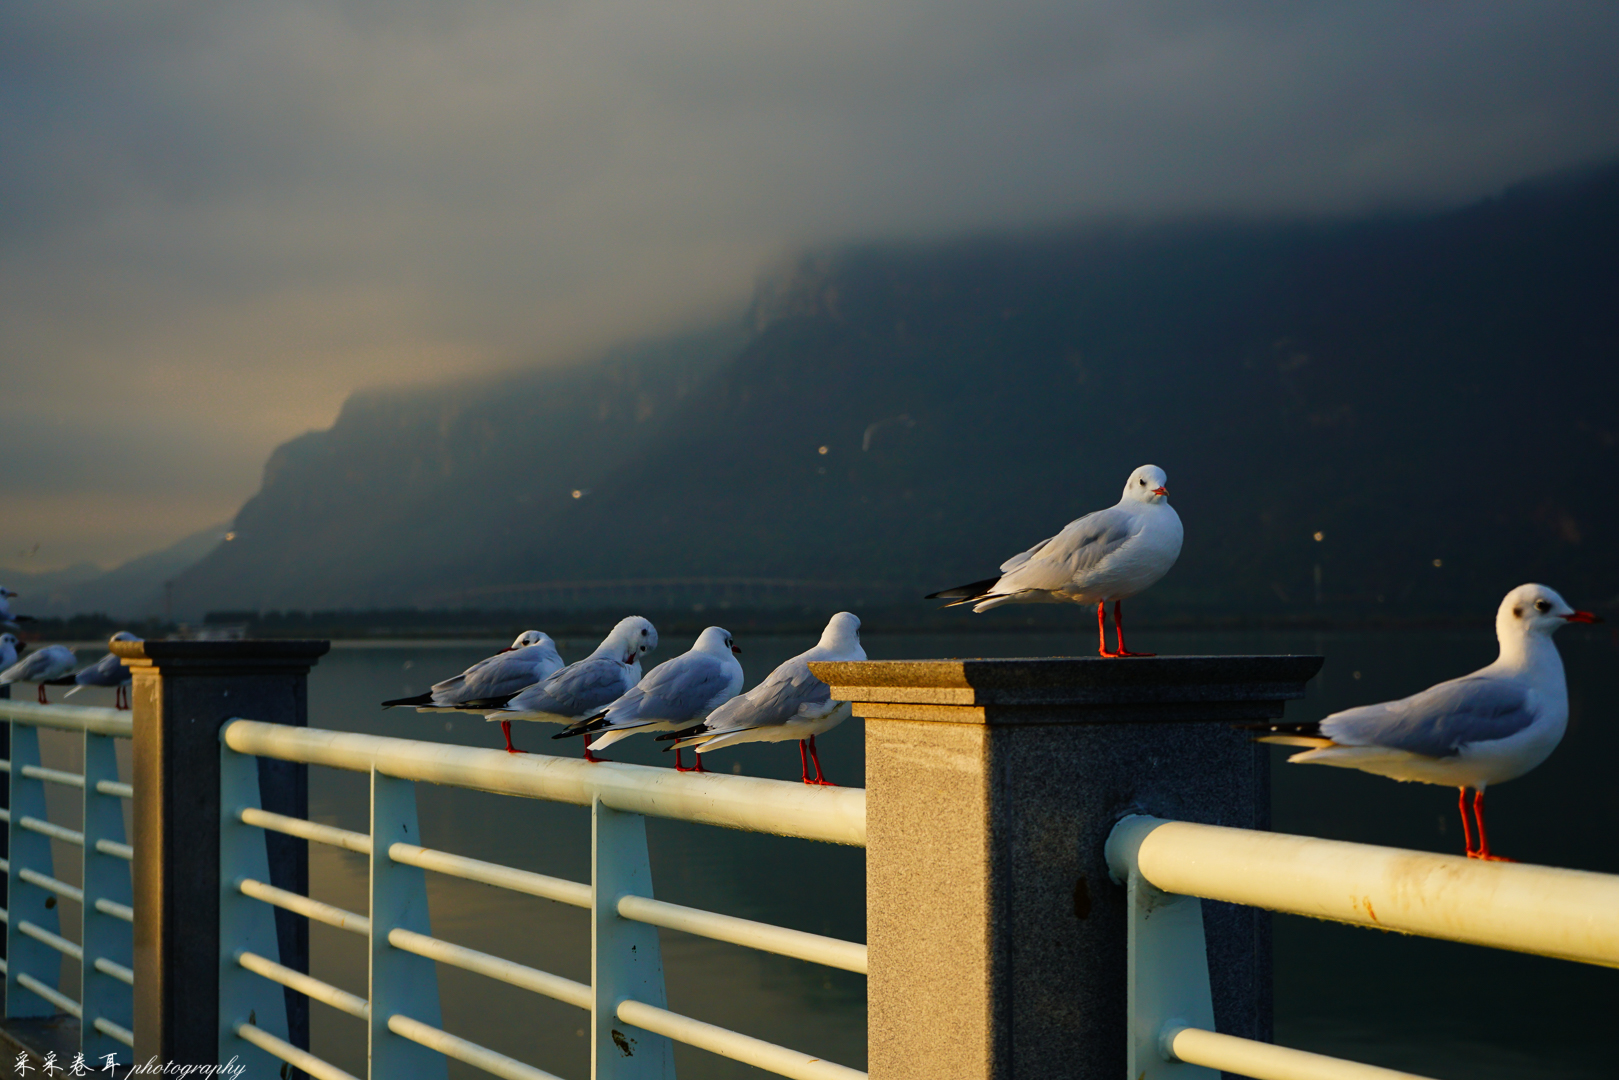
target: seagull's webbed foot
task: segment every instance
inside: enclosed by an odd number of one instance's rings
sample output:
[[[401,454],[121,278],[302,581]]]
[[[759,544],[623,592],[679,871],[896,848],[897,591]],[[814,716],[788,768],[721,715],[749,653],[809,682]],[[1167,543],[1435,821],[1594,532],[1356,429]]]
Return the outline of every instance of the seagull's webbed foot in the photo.
[[[500,721],[505,741],[505,751],[511,754],[519,754],[528,752],[519,749],[514,746],[511,740],[511,721],[507,720]]]

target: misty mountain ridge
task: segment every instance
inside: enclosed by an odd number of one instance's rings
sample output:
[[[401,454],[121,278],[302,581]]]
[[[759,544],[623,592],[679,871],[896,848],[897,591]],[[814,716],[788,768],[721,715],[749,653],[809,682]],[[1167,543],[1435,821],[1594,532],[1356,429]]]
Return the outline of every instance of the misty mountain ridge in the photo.
[[[1081,513],[1111,504],[1135,465],[1162,465],[1187,532],[1180,564],[1139,603],[1143,616],[1488,614],[1511,585],[1542,579],[1584,606],[1619,598],[1614,487],[1619,421],[1612,416],[1619,337],[1619,167],[1523,186],[1465,210],[1360,221],[1096,227],[1046,235],[860,247],[813,255],[764,276],[745,325],[616,349],[592,363],[435,387],[355,394],[332,427],[283,444],[235,524],[236,536],[176,579],[175,610],[588,605],[735,596],[739,602],[840,606],[901,600],[977,578]]]

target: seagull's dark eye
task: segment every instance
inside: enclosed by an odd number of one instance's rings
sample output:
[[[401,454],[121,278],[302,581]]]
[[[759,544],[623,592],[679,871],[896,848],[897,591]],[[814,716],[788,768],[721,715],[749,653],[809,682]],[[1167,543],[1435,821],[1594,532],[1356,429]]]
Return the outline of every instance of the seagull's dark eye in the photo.
[[[1535,606],[1536,610],[1543,613],[1548,612],[1551,608],[1551,604],[1546,599],[1536,600]]]
[[[1145,486],[1146,480],[1143,478],[1138,481],[1141,486]]]

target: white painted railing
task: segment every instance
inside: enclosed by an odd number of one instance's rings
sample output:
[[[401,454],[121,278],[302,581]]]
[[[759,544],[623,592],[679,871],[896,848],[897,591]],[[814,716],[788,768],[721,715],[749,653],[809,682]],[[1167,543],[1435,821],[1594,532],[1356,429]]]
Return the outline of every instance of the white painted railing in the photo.
[[[865,842],[865,792],[728,775],[691,774],[617,763],[600,763],[235,720],[221,733],[221,943],[220,1058],[264,1065],[269,1076],[285,1061],[323,1080],[355,1080],[347,1073],[288,1044],[282,985],[368,1024],[370,1078],[445,1076],[449,1057],[510,1080],[556,1080],[551,1074],[443,1030],[434,965],[442,962],[591,1012],[592,1080],[674,1077],[671,1039],[799,1080],[854,1080],[865,1073],[670,1011],[666,1007],[657,928],[662,927],[850,971],[866,972],[866,946],[660,901],[653,894],[643,820],[651,816],[862,846]],[[414,785],[420,781],[592,807],[592,882],[574,882],[423,847],[419,838]],[[471,880],[592,911],[592,981],[588,985],[433,937],[427,905],[426,872]],[[259,807],[256,755],[363,772],[371,778],[371,830],[364,834],[266,812]],[[263,830],[275,831],[363,854],[370,859],[369,912],[351,912],[269,886]],[[364,936],[371,950],[366,998],[277,964],[273,905]]]
[[[1207,899],[1400,932],[1619,968],[1619,876],[1547,867],[1470,860],[1460,857],[1136,816],[1120,820],[1107,841],[1107,861],[1115,879],[1126,885],[1128,910],[1128,1076],[1142,1080],[1217,1079],[1221,1070],[1263,1080],[1423,1080],[1411,1074],[1215,1033],[1201,903]]]
[[[125,841],[123,800],[133,797],[130,785],[118,780],[115,739],[131,737],[131,714],[106,708],[47,705],[0,700],[0,720],[9,722],[10,756],[0,767],[9,774],[9,809],[1,810],[8,832],[8,855],[0,864],[7,880],[7,904],[0,914],[6,925],[6,954],[0,965],[5,977],[5,1015],[6,1019],[68,1014],[80,1020],[80,1049],[89,1062],[133,1047],[132,847]],[[82,734],[84,773],[74,773],[42,767],[39,727]],[[82,798],[82,828],[77,830],[49,821],[45,787],[47,783],[78,790]],[[69,844],[79,852],[81,886],[76,887],[57,878],[51,841]],[[63,956],[81,966],[81,997],[77,1002],[60,991]],[[73,904],[79,924],[78,945],[63,936],[62,899]]]

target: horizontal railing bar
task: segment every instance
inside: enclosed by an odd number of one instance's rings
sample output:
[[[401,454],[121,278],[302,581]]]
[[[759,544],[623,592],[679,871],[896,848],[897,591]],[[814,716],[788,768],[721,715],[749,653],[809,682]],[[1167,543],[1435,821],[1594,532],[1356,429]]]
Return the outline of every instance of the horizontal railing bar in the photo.
[[[865,1080],[867,1073],[810,1056],[806,1054],[640,1002],[627,999],[619,1003],[616,1012],[619,1019],[657,1034],[796,1080]]]
[[[396,842],[390,845],[388,853],[392,861],[434,871],[446,875],[502,888],[583,908],[591,907],[591,889],[589,885],[423,847]]]
[[[22,868],[17,871],[17,878],[57,894],[76,903],[83,904],[83,894],[82,890],[52,877],[40,873],[29,868]]]
[[[82,847],[83,843],[83,833],[60,826],[53,823],[25,815],[17,820],[17,826],[45,836]]]
[[[0,760],[0,772],[10,774],[11,770],[11,763],[9,759]],[[0,714],[0,719],[4,719],[3,714]]]
[[[73,773],[47,768],[41,766],[25,765],[22,769],[22,775],[25,777],[76,788],[82,790],[84,786],[84,774]]]
[[[93,964],[93,968],[128,985],[133,986],[134,976],[132,969],[119,964],[104,957],[98,957]]]
[[[619,897],[617,908],[619,916],[632,920],[862,974],[867,974],[867,946],[843,940],[632,895]]]
[[[134,1045],[134,1039],[133,1032],[128,1029],[122,1027],[103,1017],[97,1017],[93,1025],[94,1029],[133,1049]]]
[[[262,810],[257,808],[245,807],[239,809],[237,816],[245,824],[365,854],[371,854],[370,835]]]
[[[119,919],[126,922],[133,923],[133,911],[132,907],[104,898],[98,898],[93,905],[97,911]]]
[[[1179,1061],[1237,1074],[1257,1080],[1429,1080],[1416,1074],[1345,1060],[1189,1027],[1165,1031],[1163,1042]]]
[[[0,975],[3,975],[7,973],[7,962],[5,958],[0,958]]]
[[[14,977],[17,984],[32,992],[53,1005],[61,1011],[82,1020],[82,1011],[80,1003],[64,995],[25,972],[20,972]]]
[[[133,799],[133,791],[132,784],[109,780],[101,780],[96,783],[96,792],[106,795],[128,799]]]
[[[6,808],[0,808],[0,822],[9,823],[11,819],[10,811]]]
[[[133,849],[131,845],[106,839],[97,840],[94,846],[97,852],[110,856],[120,858],[127,861],[133,861]]]
[[[82,963],[83,956],[82,947],[61,936],[40,927],[27,920],[19,920],[17,927],[18,932],[30,937]]]
[[[0,924],[5,924],[9,922],[9,914],[8,909],[0,908]]]
[[[245,969],[360,1019],[369,1019],[369,1005],[365,999],[249,951],[236,952],[236,961]]]
[[[1107,859],[1114,873],[1122,876],[1136,865],[1143,878],[1161,891],[1383,929],[1619,968],[1619,875],[1529,865],[1492,862],[1385,847],[1135,816],[1126,817],[1115,827],[1107,843]]]
[[[96,1017],[96,1023],[91,1026],[104,1035],[119,1041],[134,1050],[134,1032],[127,1028],[121,1028],[106,1017]]]
[[[0,874],[9,873],[10,866],[8,858],[0,858]]]
[[[0,720],[9,720],[34,726],[73,731],[88,731],[92,733],[127,738],[132,737],[132,718],[128,711],[102,707],[59,705],[44,705],[20,701],[0,700]]]
[[[334,906],[251,879],[244,878],[237,882],[239,890],[245,895],[341,929],[349,930],[362,935],[370,934],[370,919]]]
[[[224,727],[224,742],[237,752],[364,772],[373,768],[392,777],[587,806],[597,797],[609,808],[646,815],[859,846],[866,844],[865,789],[828,787],[717,773],[690,774],[668,769],[609,762],[597,763],[543,754],[513,755],[497,750],[238,720]]]
[[[554,1075],[400,1014],[389,1016],[388,1029],[402,1037],[506,1080],[561,1080]]]
[[[407,952],[469,971],[588,1010],[592,1007],[592,991],[590,986],[511,961],[404,929],[396,928],[389,932],[388,941],[393,946]]]
[[[251,1024],[239,1023],[234,1026],[234,1033],[240,1038],[303,1071],[316,1080],[359,1080],[351,1074]]]

